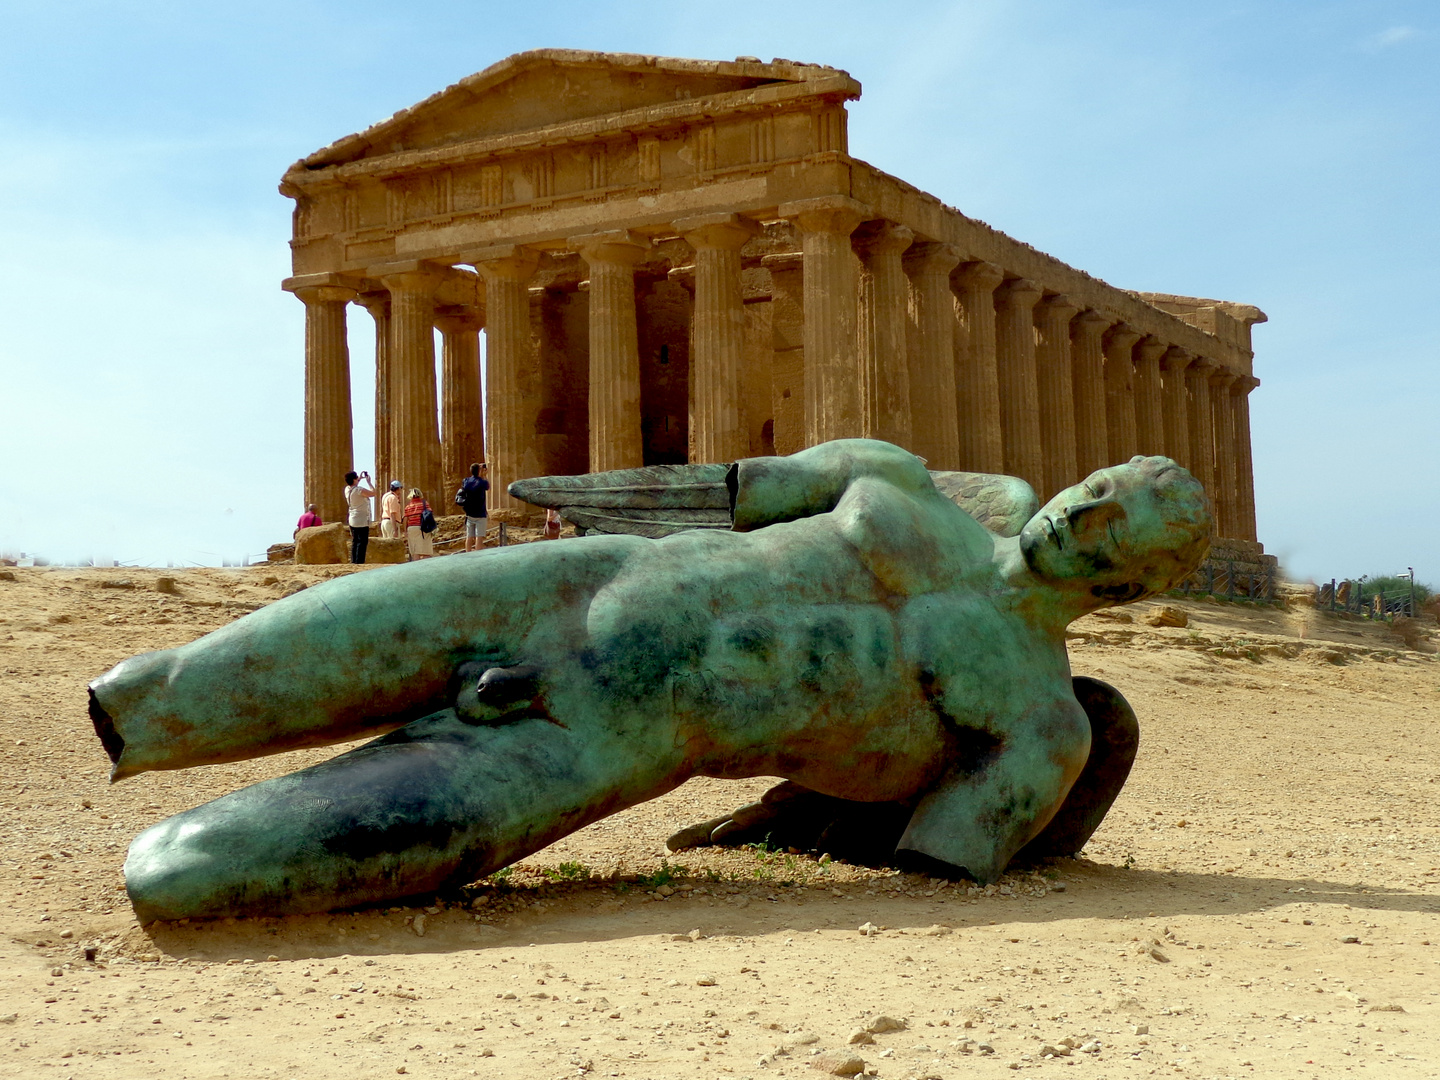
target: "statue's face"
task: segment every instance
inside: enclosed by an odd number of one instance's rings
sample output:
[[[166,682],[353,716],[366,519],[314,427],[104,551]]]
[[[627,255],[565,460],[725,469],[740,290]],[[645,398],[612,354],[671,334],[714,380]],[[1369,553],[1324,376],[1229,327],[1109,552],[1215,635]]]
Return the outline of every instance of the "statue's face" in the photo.
[[[1133,466],[1124,465],[1098,470],[1081,483],[1056,494],[1023,528],[1020,535],[1021,550],[1030,569],[1040,578],[1054,581],[1068,580],[1103,585],[1119,584],[1133,580],[1126,572],[1166,542],[1171,521],[1152,481]]]

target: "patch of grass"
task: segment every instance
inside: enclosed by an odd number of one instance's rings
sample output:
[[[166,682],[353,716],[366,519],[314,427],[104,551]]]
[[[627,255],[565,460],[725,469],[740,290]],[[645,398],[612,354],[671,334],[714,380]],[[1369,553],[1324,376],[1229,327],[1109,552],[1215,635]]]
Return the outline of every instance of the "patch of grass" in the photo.
[[[637,875],[636,879],[637,883],[651,889],[670,884],[690,874],[689,868],[682,864],[669,865],[668,860],[662,860],[660,868],[651,875]]]
[[[589,880],[594,874],[583,862],[573,861],[565,861],[552,868],[548,867],[543,870],[544,874],[553,881],[572,882],[580,882]]]

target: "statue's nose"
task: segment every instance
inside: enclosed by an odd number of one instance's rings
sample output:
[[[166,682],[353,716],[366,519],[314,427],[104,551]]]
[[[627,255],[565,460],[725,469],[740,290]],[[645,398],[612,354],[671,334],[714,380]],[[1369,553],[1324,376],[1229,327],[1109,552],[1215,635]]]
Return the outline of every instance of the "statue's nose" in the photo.
[[[1070,506],[1065,513],[1066,523],[1074,532],[1088,523],[1101,524],[1109,521],[1114,515],[1114,504],[1101,500],[1092,500]]]

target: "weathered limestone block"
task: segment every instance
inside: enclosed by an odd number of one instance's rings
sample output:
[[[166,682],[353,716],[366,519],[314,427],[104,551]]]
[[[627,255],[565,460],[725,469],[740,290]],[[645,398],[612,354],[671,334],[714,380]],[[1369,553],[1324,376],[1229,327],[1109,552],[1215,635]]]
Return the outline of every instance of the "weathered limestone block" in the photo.
[[[338,522],[299,530],[295,537],[294,558],[296,564],[336,564],[349,562],[350,528]]]
[[[1158,627],[1178,627],[1182,628],[1188,626],[1188,616],[1183,610],[1172,605],[1162,605],[1143,616],[1143,621],[1148,625]]]
[[[389,539],[372,536],[367,543],[366,564],[391,564],[405,562],[407,555],[406,542],[402,539]]]

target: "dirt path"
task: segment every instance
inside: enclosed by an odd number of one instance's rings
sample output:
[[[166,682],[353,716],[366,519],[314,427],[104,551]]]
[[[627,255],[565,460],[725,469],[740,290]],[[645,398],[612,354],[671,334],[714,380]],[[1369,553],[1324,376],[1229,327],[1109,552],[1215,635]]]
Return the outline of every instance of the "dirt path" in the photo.
[[[1440,734],[1440,664],[1367,624],[1215,604],[1187,604],[1188,629],[1161,628],[1092,616],[1074,627],[1073,667],[1119,685],[1142,719],[1142,750],[1129,786],[1085,854],[985,890],[766,851],[663,853],[671,830],[734,807],[767,783],[699,782],[570,837],[477,892],[473,903],[284,919],[136,926],[119,873],[129,839],[160,818],[253,781],[332,755],[333,749],[106,784],[107,764],[86,720],[84,683],[131,653],[178,644],[339,569],[289,568],[174,572],[176,593],[155,592],[156,571],[13,570],[0,584],[0,801],[6,822],[0,865],[0,1076],[153,1077],[819,1077],[812,1065],[854,1055],[881,1078],[1009,1076],[1015,1068],[1069,1076],[1433,1077],[1440,1073]],[[880,1014],[906,1025],[851,1046],[852,1033]]]

